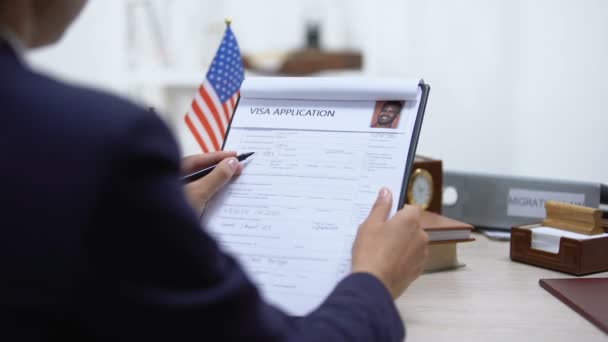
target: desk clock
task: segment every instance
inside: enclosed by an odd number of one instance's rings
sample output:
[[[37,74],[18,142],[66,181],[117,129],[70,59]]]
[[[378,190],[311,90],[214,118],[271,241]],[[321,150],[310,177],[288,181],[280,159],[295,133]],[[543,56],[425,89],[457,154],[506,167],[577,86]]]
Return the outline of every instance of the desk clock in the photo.
[[[416,155],[414,162],[412,173],[408,187],[407,196],[407,203],[419,206],[426,210],[441,214],[442,198],[442,161],[418,155]]]

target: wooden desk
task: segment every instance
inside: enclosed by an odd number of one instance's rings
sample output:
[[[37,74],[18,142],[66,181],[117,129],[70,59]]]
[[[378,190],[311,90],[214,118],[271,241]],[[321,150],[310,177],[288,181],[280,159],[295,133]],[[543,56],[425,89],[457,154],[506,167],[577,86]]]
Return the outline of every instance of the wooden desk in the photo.
[[[459,259],[466,267],[448,271],[422,275],[397,302],[399,308],[406,325],[408,342],[463,341],[471,342],[480,341],[508,341],[512,342],[533,341],[583,341],[587,342],[608,340],[608,336],[600,330],[538,285],[539,278],[569,278],[569,275],[529,265],[512,262],[509,258],[509,242],[488,240],[485,236],[475,233],[475,242],[459,244],[458,249]],[[608,272],[588,276],[591,277],[608,277]]]

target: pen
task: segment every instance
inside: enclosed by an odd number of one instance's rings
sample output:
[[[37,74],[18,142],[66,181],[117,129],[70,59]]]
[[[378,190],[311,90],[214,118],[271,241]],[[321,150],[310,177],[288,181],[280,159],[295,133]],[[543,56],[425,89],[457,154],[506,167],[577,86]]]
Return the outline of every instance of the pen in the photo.
[[[216,164],[195,172],[185,176],[180,179],[184,183],[189,183],[199,179],[213,171],[218,164]],[[238,161],[242,162],[243,161],[249,157],[254,154],[254,152],[251,152],[247,153],[241,154],[236,157]]]

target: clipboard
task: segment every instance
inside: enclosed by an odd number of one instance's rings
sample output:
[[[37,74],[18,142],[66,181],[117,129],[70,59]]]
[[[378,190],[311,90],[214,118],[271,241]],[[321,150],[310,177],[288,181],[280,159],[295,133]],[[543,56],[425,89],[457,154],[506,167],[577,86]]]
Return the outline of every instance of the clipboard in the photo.
[[[394,194],[393,212],[404,205],[429,92],[431,87],[420,80],[368,80],[309,78],[249,78],[243,83],[241,94],[229,123],[222,149],[236,150],[240,153],[256,152],[248,161],[242,174],[218,193],[207,205],[201,218],[202,226],[219,241],[221,247],[235,256],[252,279],[260,286],[263,297],[292,315],[305,315],[318,306],[340,280],[349,273],[352,247],[359,224],[367,217],[381,187],[386,185]]]

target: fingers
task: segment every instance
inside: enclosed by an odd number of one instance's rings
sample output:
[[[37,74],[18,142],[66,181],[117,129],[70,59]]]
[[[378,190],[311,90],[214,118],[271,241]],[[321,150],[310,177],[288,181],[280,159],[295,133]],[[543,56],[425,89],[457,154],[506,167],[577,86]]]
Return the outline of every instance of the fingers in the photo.
[[[191,184],[192,186],[204,191],[201,195],[201,201],[206,202],[234,176],[240,173],[242,169],[241,163],[236,158],[232,157],[222,160],[212,172]]]
[[[238,154],[234,151],[217,151],[203,154],[199,154],[186,157],[182,159],[182,165],[181,169],[184,174],[188,174],[218,163],[227,158],[234,157]]]
[[[379,190],[378,196],[365,222],[374,223],[382,223],[386,221],[390,212],[392,205],[392,195],[391,191],[387,188],[384,187]]]
[[[393,220],[399,221],[399,225],[415,231],[415,239],[420,242],[419,245],[425,249],[424,253],[426,254],[426,247],[429,241],[428,233],[424,230],[422,226],[420,221],[423,210],[419,207],[414,205],[406,205],[394,215]]]
[[[420,207],[413,205],[404,205],[404,207],[395,214],[394,217],[395,220],[401,220],[406,222],[403,222],[409,225],[407,226],[412,226],[412,228],[419,228],[419,224],[422,211]]]

